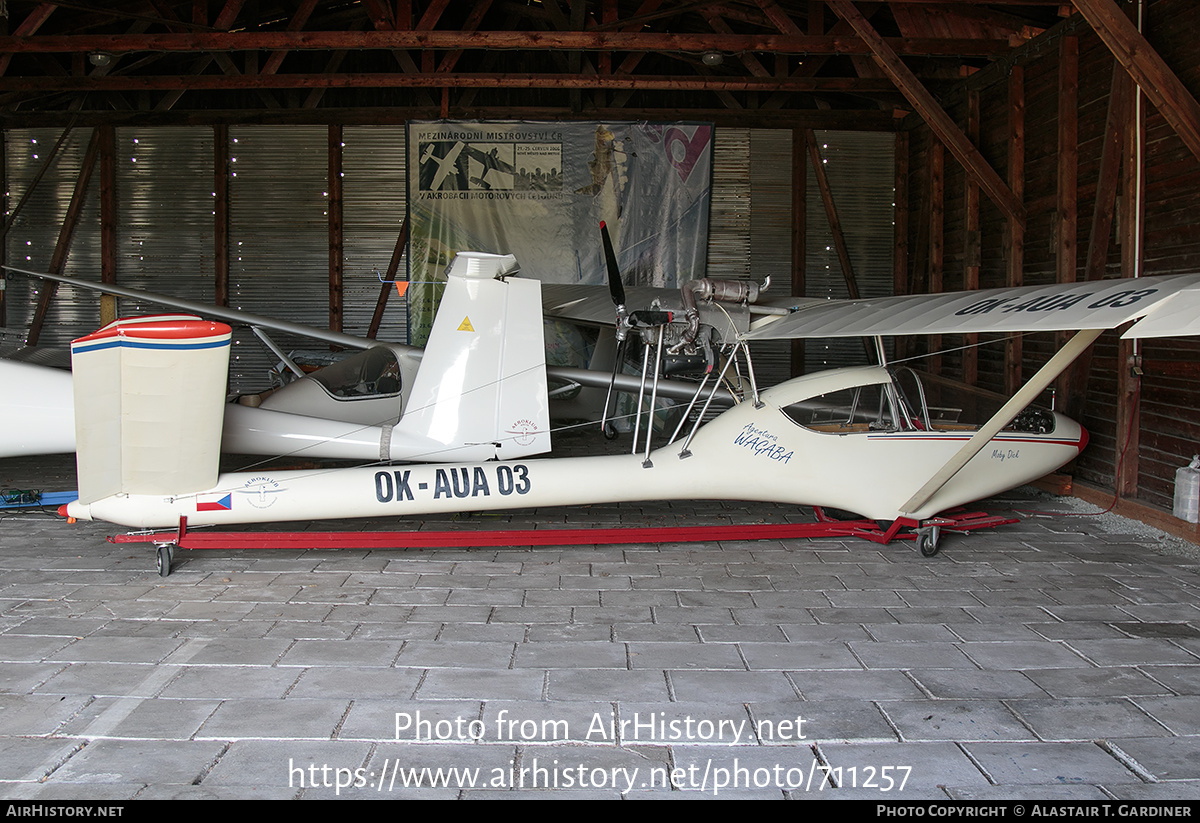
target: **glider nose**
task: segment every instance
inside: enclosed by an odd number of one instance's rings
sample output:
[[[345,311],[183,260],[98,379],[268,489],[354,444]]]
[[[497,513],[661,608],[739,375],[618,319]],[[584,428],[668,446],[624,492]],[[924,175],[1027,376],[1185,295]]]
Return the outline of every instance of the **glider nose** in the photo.
[[[1086,428],[1080,424],[1079,427],[1080,432],[1079,439],[1077,446],[1078,451],[1082,452],[1089,440],[1089,434]]]

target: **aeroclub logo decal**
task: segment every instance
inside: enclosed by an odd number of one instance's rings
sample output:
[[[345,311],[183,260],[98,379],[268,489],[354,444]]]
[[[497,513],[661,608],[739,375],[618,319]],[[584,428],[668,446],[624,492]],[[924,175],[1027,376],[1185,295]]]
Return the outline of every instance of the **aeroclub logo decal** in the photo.
[[[527,419],[521,419],[514,422],[507,431],[518,445],[525,446],[531,445],[534,441],[539,429],[536,423]]]
[[[252,506],[259,509],[267,509],[276,502],[277,495],[287,490],[281,487],[278,482],[267,476],[256,476],[247,481],[237,493],[245,496],[246,501]]]

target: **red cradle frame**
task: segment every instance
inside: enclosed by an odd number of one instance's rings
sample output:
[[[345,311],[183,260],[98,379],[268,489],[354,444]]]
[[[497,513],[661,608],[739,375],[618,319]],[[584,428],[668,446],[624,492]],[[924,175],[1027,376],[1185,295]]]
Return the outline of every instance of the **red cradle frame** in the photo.
[[[936,527],[960,533],[1014,523],[1019,520],[977,512],[955,512],[922,521],[901,517],[885,528],[872,519],[840,520],[829,516],[820,508],[815,508],[816,522],[804,523],[567,529],[563,528],[441,531],[285,532],[230,532],[188,531],[186,518],[181,518],[177,531],[113,535],[108,541],[114,543],[152,543],[162,546],[172,545],[188,549],[339,549],[481,547],[522,546],[615,545],[646,543],[676,543],[836,537],[854,537],[885,545],[893,540],[912,540],[919,536],[912,529]]]

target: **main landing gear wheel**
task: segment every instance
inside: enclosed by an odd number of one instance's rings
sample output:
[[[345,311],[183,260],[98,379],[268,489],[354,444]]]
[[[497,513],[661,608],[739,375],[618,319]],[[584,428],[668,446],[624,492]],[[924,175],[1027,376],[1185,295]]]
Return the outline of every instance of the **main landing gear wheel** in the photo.
[[[170,574],[173,557],[173,544],[164,544],[158,546],[157,551],[156,564],[158,573],[161,577],[165,577]]]
[[[917,536],[918,546],[923,557],[933,557],[938,553],[940,546],[941,526],[930,526],[924,528],[918,529]]]

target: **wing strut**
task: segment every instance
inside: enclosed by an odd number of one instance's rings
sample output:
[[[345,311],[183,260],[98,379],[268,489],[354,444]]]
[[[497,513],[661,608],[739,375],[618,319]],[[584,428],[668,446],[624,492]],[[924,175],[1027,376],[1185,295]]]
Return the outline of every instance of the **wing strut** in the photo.
[[[301,379],[306,376],[305,372],[297,366],[285,352],[261,329],[257,326],[250,326],[251,330],[260,340],[274,355],[278,357],[285,367],[289,369],[296,377]]]
[[[902,512],[909,514],[920,509],[997,434],[1022,410],[1030,403],[1089,346],[1105,329],[1085,329],[1078,332],[936,473],[901,508]]]

